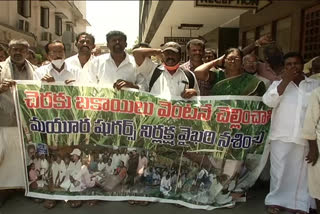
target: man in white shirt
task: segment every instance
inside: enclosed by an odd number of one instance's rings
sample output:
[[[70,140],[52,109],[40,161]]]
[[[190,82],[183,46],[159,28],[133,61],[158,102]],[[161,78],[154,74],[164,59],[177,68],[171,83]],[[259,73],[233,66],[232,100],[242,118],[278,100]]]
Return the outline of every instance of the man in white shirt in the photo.
[[[79,69],[64,62],[65,58],[65,46],[60,40],[55,40],[48,43],[45,47],[46,52],[51,63],[40,67],[34,73],[34,80],[41,80],[47,82],[64,82],[67,84],[74,82],[79,83],[84,82],[88,82],[89,78],[87,72],[83,72]]]
[[[126,42],[127,38],[123,32],[119,31],[110,31],[106,36],[107,42],[107,46],[110,50],[110,54],[106,54],[96,57],[92,61],[89,70],[90,75],[92,75],[94,82],[98,83],[99,86],[104,87],[111,88],[115,88],[119,90],[122,88],[131,88],[140,89],[144,80],[142,75],[138,75],[135,71],[136,67],[133,57],[128,55],[125,51],[127,44]]]
[[[263,102],[273,109],[269,138],[271,141],[271,178],[270,191],[265,200],[265,203],[268,207],[268,213],[279,213],[282,209],[295,210],[295,213],[308,213],[311,202],[307,186],[307,163],[305,159],[308,149],[306,140],[302,138],[301,131],[306,111],[308,98],[311,92],[320,85],[319,81],[311,79],[305,77],[303,71],[303,60],[301,55],[297,53],[291,52],[284,55],[284,70],[281,81],[274,81],[263,97]]]
[[[32,80],[34,71],[36,67],[31,64],[26,58],[28,53],[29,43],[23,39],[15,40],[16,39],[9,41],[9,47],[8,51],[9,57],[4,61],[0,63],[0,208],[7,197],[8,193],[5,189],[9,189],[24,188],[25,184],[23,165],[22,150],[23,149],[19,139],[16,115],[14,106],[13,95],[10,89],[15,83],[15,80]]]
[[[200,95],[198,84],[193,73],[182,68],[179,63],[181,59],[181,47],[178,43],[172,42],[168,42],[161,49],[147,48],[139,48],[134,50],[133,53],[136,62],[139,67],[138,67],[137,71],[143,75],[146,79],[150,93],[161,96],[165,97],[169,99],[174,96],[176,97],[179,96],[188,99],[194,96]],[[157,55],[161,55],[163,59],[164,65],[157,65],[151,61],[150,56],[154,56]]]
[[[89,66],[90,62],[94,57],[91,52],[95,47],[95,40],[94,36],[88,33],[85,32],[79,33],[76,38],[76,42],[75,44],[78,50],[78,54],[77,54],[66,59],[65,62],[66,64],[70,64],[80,69],[81,70],[87,71]]]

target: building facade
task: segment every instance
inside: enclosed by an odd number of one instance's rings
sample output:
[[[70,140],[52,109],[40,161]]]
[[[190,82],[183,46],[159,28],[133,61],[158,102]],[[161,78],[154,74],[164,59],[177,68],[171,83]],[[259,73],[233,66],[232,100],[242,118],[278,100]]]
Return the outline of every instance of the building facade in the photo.
[[[63,41],[66,47],[66,52],[67,56],[71,55],[76,52],[74,44],[75,36],[76,34],[86,30],[86,28],[89,24],[86,18],[86,1],[81,1],[65,0],[61,1],[39,0],[8,0],[6,1],[0,1],[0,43],[6,45],[12,39],[24,38],[30,43],[31,47],[37,50],[43,50],[43,48],[49,41],[57,39]]]
[[[254,41],[264,34],[270,33],[275,41],[281,46],[284,52],[293,51],[300,51],[304,56],[306,60],[320,54],[320,2],[316,0],[243,0],[231,1],[201,0],[179,1],[168,0],[164,1],[160,1],[140,0],[140,13],[139,20],[140,24],[139,37],[139,41],[150,43],[151,47],[159,47],[164,43],[170,40],[179,42],[184,50],[184,60],[188,60],[185,51],[185,46],[186,42],[193,38],[203,39],[206,43],[206,47],[216,49],[221,56],[228,47],[243,47]],[[257,54],[262,57],[261,49]]]

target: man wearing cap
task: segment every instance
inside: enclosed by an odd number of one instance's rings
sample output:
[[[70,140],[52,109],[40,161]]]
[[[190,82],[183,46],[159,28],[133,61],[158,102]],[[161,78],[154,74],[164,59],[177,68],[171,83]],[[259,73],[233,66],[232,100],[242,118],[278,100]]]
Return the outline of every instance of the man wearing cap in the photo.
[[[179,63],[181,58],[181,47],[178,43],[172,42],[167,42],[161,49],[145,48],[134,49],[133,53],[136,63],[139,66],[137,70],[140,73],[146,78],[148,84],[149,91],[153,94],[163,96],[170,99],[172,95],[173,96],[180,96],[187,99],[195,96],[200,95],[198,84],[193,73],[190,72],[181,68]],[[156,55],[161,55],[164,63],[161,65],[154,64],[149,57]]]
[[[80,173],[81,167],[81,162],[80,158],[81,152],[79,149],[74,149],[70,155],[72,160],[69,165],[67,169],[66,179],[65,180],[60,186],[66,190],[70,190],[72,192],[74,188],[74,185],[78,176],[79,171]]]
[[[79,188],[77,188],[81,182],[80,180],[81,176],[80,171],[81,173],[81,165],[82,167],[80,156],[81,156],[81,152],[80,150],[76,148],[70,153],[71,159],[72,160],[69,164],[66,171],[65,179],[61,185],[60,186],[66,190],[71,192],[75,192],[79,191]],[[70,201],[66,202],[73,208],[80,207],[82,203],[80,202],[82,201]]]
[[[24,188],[25,183],[24,178],[23,161],[21,156],[22,148],[19,141],[17,122],[12,92],[11,92],[10,88],[15,84],[15,80],[32,80],[34,71],[36,67],[26,60],[28,53],[29,43],[22,39],[18,40],[11,40],[9,43],[9,50],[8,48],[9,57],[4,61],[0,63],[0,137],[0,189],[9,189]],[[5,198],[5,191],[0,191],[0,208]]]

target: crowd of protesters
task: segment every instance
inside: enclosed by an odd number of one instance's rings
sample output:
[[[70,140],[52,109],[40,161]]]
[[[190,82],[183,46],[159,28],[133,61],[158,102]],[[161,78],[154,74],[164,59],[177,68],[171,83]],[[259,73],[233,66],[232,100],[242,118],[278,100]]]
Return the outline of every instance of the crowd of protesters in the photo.
[[[15,80],[37,80],[47,82],[58,82],[66,84],[83,84],[88,83],[120,90],[124,88],[133,88],[167,98],[178,97],[190,99],[196,96],[222,96],[227,95],[260,96],[265,104],[273,109],[271,124],[268,140],[270,144],[270,191],[265,200],[268,213],[275,214],[286,211],[298,214],[309,213],[309,209],[320,207],[320,184],[319,180],[320,168],[318,146],[320,138],[320,88],[320,57],[316,57],[306,64],[300,53],[296,52],[283,53],[280,47],[267,34],[243,49],[232,47],[219,57],[215,50],[207,48],[203,40],[191,39],[185,47],[190,60],[181,64],[182,48],[178,43],[170,42],[163,44],[161,48],[153,48],[143,42],[134,46],[132,55],[126,53],[127,37],[122,31],[111,31],[105,36],[110,53],[100,55],[99,49],[95,47],[95,39],[93,35],[83,32],[76,37],[77,54],[66,59],[64,43],[58,40],[51,41],[45,46],[46,60],[40,62],[34,51],[30,49],[28,42],[22,39],[14,39],[9,42],[8,49],[0,45],[0,96],[0,189],[24,188],[23,174],[23,163],[16,119],[13,100],[10,88],[15,85]],[[54,175],[55,184],[67,189],[79,189],[93,186],[100,182],[87,176],[83,185],[75,185],[76,180],[69,171],[69,179],[66,179],[67,170],[61,157],[56,157],[52,166],[56,170],[62,169],[63,173]],[[43,172],[39,163],[40,155],[29,162],[29,180],[35,185],[43,185],[48,172],[45,162]],[[85,176],[90,173],[90,163],[84,157],[79,164],[81,151],[76,149],[71,154],[74,171]],[[132,162],[121,160],[110,173],[133,182],[130,169]],[[170,173],[164,173],[163,179],[158,178],[162,194],[169,194],[171,187]],[[108,167],[108,161],[112,165],[115,161],[111,158],[97,162],[97,172]],[[57,202],[53,200],[45,200],[45,207],[52,208]],[[81,207],[81,202],[71,200],[70,207]],[[256,54],[258,48],[262,49],[264,59],[260,59]],[[154,182],[156,176],[149,177],[146,171],[146,182]],[[1,191],[0,204],[5,200],[6,191]],[[155,63],[154,58],[160,59],[160,63]]]

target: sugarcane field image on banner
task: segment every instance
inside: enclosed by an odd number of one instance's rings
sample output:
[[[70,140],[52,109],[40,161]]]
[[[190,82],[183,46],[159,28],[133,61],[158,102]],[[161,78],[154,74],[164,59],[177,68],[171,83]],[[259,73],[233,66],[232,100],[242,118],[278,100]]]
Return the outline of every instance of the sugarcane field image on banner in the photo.
[[[216,96],[198,97],[187,101],[180,98],[168,100],[162,99],[145,92],[130,90],[122,90],[85,86],[67,86],[47,84],[35,84],[25,81],[19,81],[16,87],[16,104],[24,156],[26,183],[26,195],[39,198],[63,200],[102,200],[121,201],[128,200],[153,201],[178,204],[192,208],[209,210],[233,205],[237,202],[246,200],[246,192],[256,181],[266,162],[268,145],[267,140],[271,117],[271,109],[262,102],[260,97],[227,96]]]

